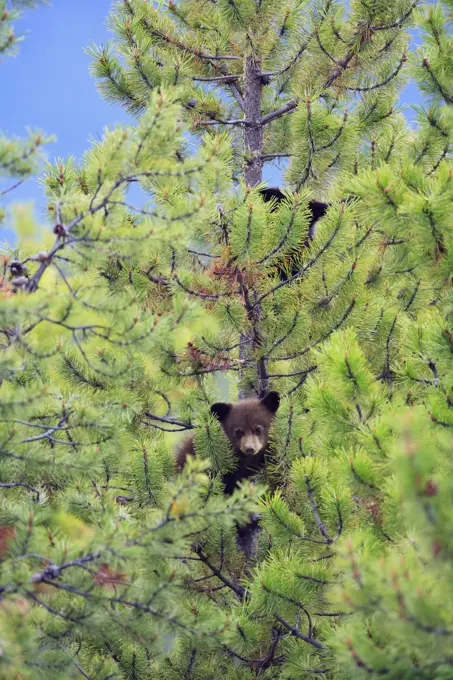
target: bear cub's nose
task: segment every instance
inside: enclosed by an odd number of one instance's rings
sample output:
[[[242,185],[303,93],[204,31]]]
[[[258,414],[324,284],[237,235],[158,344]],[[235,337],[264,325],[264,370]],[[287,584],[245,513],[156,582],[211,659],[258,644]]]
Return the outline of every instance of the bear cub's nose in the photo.
[[[254,447],[246,447],[246,454],[251,455],[255,453],[255,451]]]

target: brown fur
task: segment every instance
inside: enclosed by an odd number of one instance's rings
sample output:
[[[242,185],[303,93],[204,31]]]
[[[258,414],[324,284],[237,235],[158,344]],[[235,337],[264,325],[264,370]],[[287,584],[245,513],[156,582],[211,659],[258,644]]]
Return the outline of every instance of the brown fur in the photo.
[[[218,418],[234,450],[238,463],[236,469],[224,475],[223,480],[225,487],[225,493],[231,494],[238,483],[243,479],[249,478],[265,467],[269,431],[272,421],[279,406],[280,399],[278,393],[270,392],[261,400],[256,398],[240,401],[233,404],[225,403],[217,403],[211,406],[211,413]],[[179,469],[183,469],[188,456],[195,456],[194,436],[191,436],[183,441],[176,458],[176,464]]]

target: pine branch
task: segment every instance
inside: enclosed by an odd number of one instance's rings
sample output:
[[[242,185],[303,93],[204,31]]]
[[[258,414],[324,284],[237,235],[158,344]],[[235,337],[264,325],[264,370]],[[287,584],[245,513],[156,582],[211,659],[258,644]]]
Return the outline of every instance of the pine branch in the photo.
[[[96,561],[101,557],[102,553],[100,550],[77,559],[71,560],[60,565],[50,564],[41,572],[36,572],[30,579],[30,583],[40,583],[59,578],[62,572],[70,568],[84,568],[86,564]]]
[[[294,155],[290,153],[270,153],[268,154],[263,154],[261,158],[265,161],[270,160],[274,160],[290,158]]]
[[[196,426],[192,425],[193,424],[183,422],[171,417],[167,416],[163,417],[164,416],[159,416],[148,411],[146,411],[144,415],[149,419],[168,424],[177,426],[181,429],[176,430],[179,431],[195,429]],[[151,425],[153,423],[147,423]]]
[[[0,483],[0,488],[8,489],[22,487],[30,491],[36,495],[35,499],[35,503],[40,501],[40,495],[39,491],[35,488],[26,483],[22,482],[14,482],[10,483]]]
[[[220,581],[237,595],[241,601],[248,599],[248,594],[244,587],[235,584],[223,575],[221,571],[211,563],[205,555],[200,547],[196,547],[195,552],[198,556],[201,562],[211,570],[212,572]]]
[[[240,57],[235,55],[216,55],[205,53],[200,50],[193,48],[168,34],[166,34],[152,26],[145,17],[141,17],[141,22],[149,35],[165,42],[183,52],[194,56],[202,60],[211,61],[240,60]],[[129,0],[124,0],[132,16],[135,16],[135,14]]]
[[[294,205],[291,210],[291,216],[287,226],[283,235],[278,244],[272,249],[262,258],[255,263],[258,265],[262,265],[270,259],[282,249],[288,240],[290,236],[295,223],[296,212],[298,206]]]
[[[399,18],[394,22],[390,24],[384,25],[373,25],[371,30],[374,32],[381,31],[396,29],[400,28],[410,17],[418,5],[420,4],[420,0],[414,0],[414,1],[407,11]]]
[[[406,62],[407,58],[406,53],[404,52],[397,67],[387,78],[380,82],[374,84],[370,86],[360,87],[357,86],[353,87],[346,86],[347,91],[362,92],[367,92],[382,88],[391,82],[399,73]]]
[[[251,126],[250,120],[242,119],[232,119],[228,120],[217,118],[215,119],[210,119],[195,121],[194,126],[199,127],[221,125],[234,126],[232,127],[242,126],[246,128]]]
[[[320,650],[327,650],[328,648],[324,645],[313,638],[305,635],[301,633],[297,628],[292,626],[284,619],[277,613],[274,614],[275,619],[285,627],[291,634],[293,636],[307,643]]]
[[[299,99],[293,99],[288,102],[284,105],[278,109],[266,115],[261,118],[261,125],[264,126],[286,114],[291,112],[298,107]]]
[[[193,76],[192,79],[196,82],[203,82],[222,83],[229,84],[238,80],[244,78],[244,74],[227,74],[227,75],[207,77],[199,76]]]
[[[320,532],[326,540],[327,544],[331,544],[333,541],[329,536],[327,529],[324,524],[320,518],[314,499],[313,490],[311,486],[310,481],[308,475],[304,475],[305,482],[313,514],[315,518],[316,523]]]
[[[445,160],[450,153],[450,144],[446,142],[443,152],[430,171],[426,173],[428,177],[435,173],[436,171],[439,167],[443,160]]]
[[[25,179],[22,179],[20,180],[5,190],[1,191],[0,192],[0,196],[3,196],[14,190],[20,186],[24,183]]]
[[[306,376],[317,369],[317,368],[316,364],[310,367],[309,368],[291,372],[289,373],[282,373],[268,374],[269,379],[270,378],[281,378],[294,377],[299,375]]]
[[[290,284],[297,279],[301,278],[318,260],[331,245],[338,233],[341,227],[341,216],[332,233],[324,245],[308,263],[292,276],[276,285],[268,291],[260,296],[255,304],[259,304],[270,295],[274,294],[278,290]]]
[[[62,650],[70,659],[73,664],[77,669],[82,676],[86,678],[86,680],[92,680],[91,676],[87,673],[69,652],[59,641],[56,641],[58,646],[62,649]]]
[[[432,70],[431,65],[427,57],[423,58],[423,66],[428,73],[430,77],[432,82],[447,104],[453,104],[453,98],[441,84]]]
[[[313,348],[317,346],[329,338],[334,332],[340,328],[347,319],[354,308],[356,303],[356,299],[353,299],[344,313],[337,323],[336,323],[325,333],[302,350],[297,351],[291,354],[274,358],[275,361],[285,361],[294,359],[305,355]]]
[[[287,340],[295,329],[297,325],[297,322],[299,318],[299,310],[297,310],[294,316],[290,327],[286,333],[274,342],[266,354],[266,358],[269,358],[272,352],[283,343]]]

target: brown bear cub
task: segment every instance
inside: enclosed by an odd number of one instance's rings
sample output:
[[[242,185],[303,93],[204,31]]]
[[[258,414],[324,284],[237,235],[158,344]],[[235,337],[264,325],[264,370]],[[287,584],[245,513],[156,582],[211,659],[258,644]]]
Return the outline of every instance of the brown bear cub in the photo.
[[[234,403],[216,403],[211,406],[211,413],[218,418],[234,450],[237,461],[237,467],[223,476],[222,480],[225,486],[225,493],[230,495],[241,480],[250,478],[265,467],[266,457],[268,450],[268,442],[269,430],[280,403],[280,398],[278,392],[269,392],[263,399],[253,398],[247,399]],[[177,456],[177,467],[181,469],[184,467],[187,457],[195,455],[194,436],[185,439]]]

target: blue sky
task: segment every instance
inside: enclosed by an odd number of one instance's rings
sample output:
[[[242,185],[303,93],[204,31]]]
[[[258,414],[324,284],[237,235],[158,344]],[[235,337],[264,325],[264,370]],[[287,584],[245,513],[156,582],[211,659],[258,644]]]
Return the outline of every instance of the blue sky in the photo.
[[[48,147],[49,154],[53,156],[72,154],[79,156],[86,149],[89,136],[102,133],[103,128],[107,123],[127,120],[127,116],[120,107],[109,104],[103,100],[97,92],[95,82],[88,73],[90,60],[83,50],[92,41],[100,44],[110,37],[105,25],[112,0],[53,0],[52,6],[41,6],[34,10],[25,12],[21,21],[16,24],[16,33],[26,33],[17,56],[5,59],[0,68],[0,83],[2,93],[8,93],[7,104],[0,108],[0,130],[22,135],[26,126],[38,127],[57,136],[59,141]]]
[[[91,41],[100,44],[110,37],[105,25],[112,0],[53,0],[53,6],[41,6],[34,10],[25,12],[23,18],[16,26],[16,33],[26,33],[25,39],[21,44],[19,56],[6,58],[0,66],[0,91],[6,94],[6,100],[0,108],[0,131],[13,135],[23,135],[26,127],[40,128],[57,136],[57,141],[47,147],[49,159],[73,155],[79,158],[87,148],[90,137],[101,135],[105,125],[131,120],[118,105],[111,105],[101,98],[88,71],[90,60],[83,50]],[[17,201],[34,200],[38,211],[44,204],[42,191],[36,179],[30,179],[9,197]],[[404,98],[406,102],[418,99],[416,89],[412,87],[406,91]],[[0,227],[0,242],[11,239],[11,232]],[[267,181],[278,183],[277,174],[266,172]]]
[[[0,131],[13,135],[24,135],[26,127],[39,128],[50,134],[55,134],[58,140],[46,148],[49,159],[62,156],[74,155],[79,158],[88,146],[89,137],[101,135],[105,125],[129,120],[120,107],[109,104],[101,98],[88,71],[90,60],[83,50],[92,41],[100,44],[110,37],[105,25],[112,0],[53,0],[52,6],[41,6],[34,10],[25,12],[20,22],[16,23],[16,34],[27,33],[17,56],[6,58],[0,65],[0,86],[2,94],[6,93],[6,99],[0,108]],[[17,201],[34,200],[38,207],[43,205],[42,190],[35,179],[30,179],[9,197]],[[0,229],[0,242],[4,241],[6,233]]]

